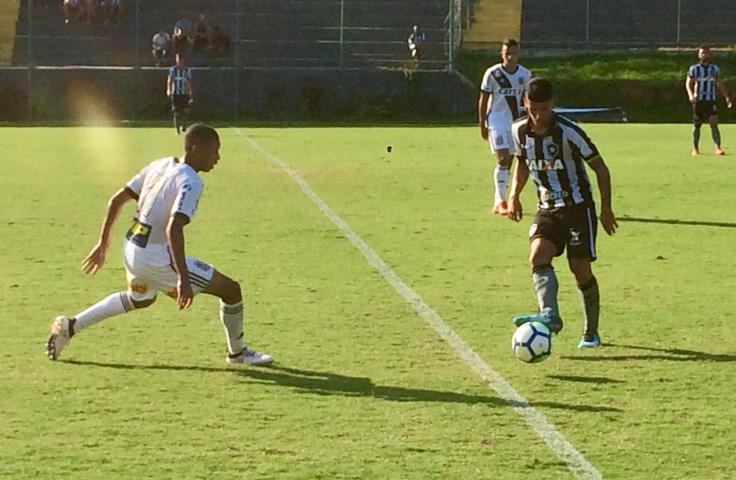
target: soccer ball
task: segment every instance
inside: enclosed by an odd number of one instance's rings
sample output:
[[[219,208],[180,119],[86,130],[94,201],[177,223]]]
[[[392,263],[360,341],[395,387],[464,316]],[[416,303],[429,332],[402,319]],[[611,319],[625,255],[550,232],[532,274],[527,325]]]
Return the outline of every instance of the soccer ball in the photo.
[[[545,360],[551,353],[552,339],[550,330],[544,323],[538,322],[532,322],[523,324],[517,328],[512,337],[512,349],[516,357],[520,360],[529,363],[536,363]]]

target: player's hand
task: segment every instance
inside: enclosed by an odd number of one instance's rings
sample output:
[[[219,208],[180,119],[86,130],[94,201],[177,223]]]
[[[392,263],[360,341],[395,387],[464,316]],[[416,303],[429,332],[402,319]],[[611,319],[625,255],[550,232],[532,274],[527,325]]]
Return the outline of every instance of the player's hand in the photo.
[[[480,130],[481,135],[482,139],[487,140],[488,140],[488,129],[485,125],[481,125]]]
[[[733,104],[733,103],[731,99],[727,99],[726,102],[727,108],[730,109],[732,108]]]
[[[521,221],[523,217],[523,213],[522,206],[518,197],[511,196],[508,201],[508,211],[507,215],[509,219],[517,222]]]
[[[105,262],[106,256],[107,246],[102,244],[98,243],[83,261],[80,268],[87,274],[94,275],[97,271],[101,269]]]
[[[190,284],[188,279],[183,281],[180,278],[177,283],[177,307],[181,310],[188,309],[192,305],[193,299],[193,292]]]
[[[188,103],[188,105],[192,105],[194,103],[194,99],[193,98],[189,98]]]
[[[618,225],[614,214],[610,208],[602,208],[600,215],[600,222],[604,230],[608,235],[612,235],[617,231]]]
[[[689,97],[689,99],[690,103],[695,104],[697,101],[697,97],[694,95],[693,95]]]

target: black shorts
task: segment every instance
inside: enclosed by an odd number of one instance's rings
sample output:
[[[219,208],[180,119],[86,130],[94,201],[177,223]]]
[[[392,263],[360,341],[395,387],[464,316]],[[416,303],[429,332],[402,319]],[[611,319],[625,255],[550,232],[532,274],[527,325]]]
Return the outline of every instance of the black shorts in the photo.
[[[172,95],[172,111],[178,112],[182,112],[188,110],[190,106],[189,103],[189,95]]]
[[[539,209],[535,215],[534,222],[530,227],[529,236],[531,241],[537,238],[543,238],[552,242],[557,249],[556,256],[560,256],[567,248],[567,258],[584,258],[595,262],[596,256],[597,219],[594,206],[581,204],[572,206],[553,209]]]
[[[708,123],[710,117],[718,115],[718,111],[716,103],[712,101],[696,101],[693,105],[693,123],[696,124]]]

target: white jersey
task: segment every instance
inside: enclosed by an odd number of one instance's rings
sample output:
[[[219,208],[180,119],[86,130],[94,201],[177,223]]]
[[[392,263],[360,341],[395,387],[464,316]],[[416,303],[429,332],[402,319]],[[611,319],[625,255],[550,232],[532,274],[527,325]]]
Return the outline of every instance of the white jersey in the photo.
[[[167,157],[150,163],[128,182],[126,189],[139,200],[133,226],[126,235],[129,242],[153,254],[159,254],[168,261],[169,257],[167,245],[166,228],[171,217],[177,213],[183,214],[191,220],[196,212],[197,204],[203,189],[203,184],[197,172],[189,165],[173,157]]]
[[[514,72],[507,72],[500,63],[490,67],[485,72],[481,86],[481,90],[491,95],[491,104],[487,119],[488,128],[510,130],[512,122],[521,116],[520,111],[523,96],[531,77],[531,71],[518,64]]]

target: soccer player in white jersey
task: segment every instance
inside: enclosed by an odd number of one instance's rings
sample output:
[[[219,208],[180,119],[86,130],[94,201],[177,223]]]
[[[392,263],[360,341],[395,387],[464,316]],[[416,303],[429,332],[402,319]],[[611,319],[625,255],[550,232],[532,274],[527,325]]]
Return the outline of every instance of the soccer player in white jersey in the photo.
[[[71,338],[84,329],[112,316],[148,307],[154,303],[158,292],[162,292],[175,299],[179,310],[190,308],[195,294],[204,293],[220,298],[220,318],[225,330],[228,348],[227,363],[267,364],[273,361],[270,355],[254,351],[246,346],[243,328],[243,302],[240,284],[208,264],[193,257],[185,256],[183,228],[193,219],[203,187],[199,172],[211,171],[219,160],[220,137],[213,128],[203,124],[194,124],[186,130],[184,138],[185,152],[183,158],[169,157],[152,161],[111,197],[97,243],[82,263],[82,271],[93,275],[104,265],[113,226],[123,206],[131,200],[138,200],[133,224],[124,240],[123,250],[128,290],[114,293],[72,317],[60,316],[51,323],[51,333],[46,344],[46,355],[53,360],[57,359]]]
[[[692,156],[700,155],[699,148],[700,130],[702,123],[709,123],[715,148],[715,155],[726,155],[721,146],[721,138],[718,126],[718,112],[716,103],[717,95],[716,89],[720,90],[726,100],[727,108],[732,108],[732,101],[725,84],[720,75],[720,69],[716,64],[710,63],[710,49],[706,46],[701,46],[698,51],[699,63],[690,66],[688,72],[685,83],[686,90],[693,109],[693,143]]]
[[[478,120],[482,139],[489,141],[490,147],[496,157],[496,165],[493,172],[495,194],[492,209],[493,214],[506,215],[508,210],[506,198],[506,190],[509,179],[509,172],[515,152],[511,132],[512,122],[519,117],[523,93],[531,76],[530,71],[518,63],[520,48],[516,39],[503,39],[500,53],[502,62],[487,69],[483,77],[478,104]]]
[[[514,122],[512,130],[519,156],[514,172],[509,201],[508,217],[517,222],[522,219],[521,192],[530,176],[537,188],[538,208],[529,232],[530,258],[532,277],[540,312],[512,319],[517,326],[530,321],[542,321],[555,333],[559,332],[563,325],[558,306],[558,281],[551,261],[567,250],[568,266],[576,281],[584,313],[583,335],[577,347],[588,348],[600,345],[601,339],[598,330],[600,305],[598,284],[590,265],[596,258],[596,241],[597,221],[592,186],[585,169],[590,168],[596,175],[601,204],[600,222],[606,234],[613,235],[618,227],[611,205],[611,186],[610,173],[595,145],[577,124],[553,112],[554,102],[552,83],[543,78],[535,78],[530,82],[524,99],[527,115]]]

